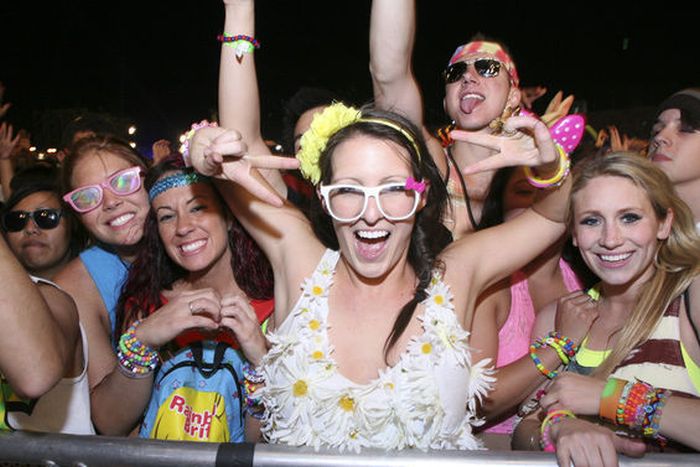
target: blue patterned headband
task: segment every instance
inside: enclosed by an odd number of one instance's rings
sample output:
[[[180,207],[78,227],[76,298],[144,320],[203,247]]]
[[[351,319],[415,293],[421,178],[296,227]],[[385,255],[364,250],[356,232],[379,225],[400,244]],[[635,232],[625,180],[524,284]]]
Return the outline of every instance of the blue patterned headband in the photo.
[[[209,178],[201,175],[195,172],[183,173],[182,172],[174,175],[168,176],[159,180],[153,185],[149,191],[149,201],[151,202],[160,194],[172,188],[190,185],[198,183],[210,183]]]

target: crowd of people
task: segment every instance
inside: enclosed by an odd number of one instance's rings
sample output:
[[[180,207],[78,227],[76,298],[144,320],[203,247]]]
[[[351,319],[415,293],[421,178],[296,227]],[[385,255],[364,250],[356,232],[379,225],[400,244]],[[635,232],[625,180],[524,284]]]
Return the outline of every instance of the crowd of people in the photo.
[[[362,107],[344,103],[331,91],[304,88],[288,102],[283,139],[286,156],[273,156],[261,132],[254,0],[223,0],[226,17],[220,39],[219,122],[195,124],[181,152],[164,140],[155,141],[151,161],[106,128],[77,125],[67,129],[65,148],[55,162],[18,163],[22,137],[6,121],[0,125],[0,182],[3,189],[0,308],[5,325],[0,327],[1,429],[225,442],[249,441],[341,449],[509,449],[554,451],[560,465],[616,465],[618,454],[641,456],[645,451],[692,452],[700,449],[700,261],[700,140],[700,88],[679,90],[659,104],[651,137],[643,142],[620,136],[615,127],[587,134],[583,115],[569,114],[573,98],[558,94],[541,116],[530,110],[544,88],[521,88],[517,65],[504,44],[480,35],[457,47],[443,71],[448,128],[427,128],[421,91],[412,70],[415,0],[373,0],[370,15],[370,70],[374,93]],[[168,378],[184,366],[184,377]]]

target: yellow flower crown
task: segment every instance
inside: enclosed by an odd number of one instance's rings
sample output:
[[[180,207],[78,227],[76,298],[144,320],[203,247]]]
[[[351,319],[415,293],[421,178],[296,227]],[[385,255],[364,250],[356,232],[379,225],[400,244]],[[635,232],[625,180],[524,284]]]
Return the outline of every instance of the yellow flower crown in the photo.
[[[338,131],[352,124],[360,121],[380,124],[390,127],[404,135],[412,145],[419,158],[421,154],[413,136],[399,124],[383,118],[362,118],[359,110],[353,107],[348,107],[341,103],[334,103],[326,108],[321,112],[314,115],[310,127],[302,136],[300,142],[301,150],[295,155],[300,163],[301,174],[315,186],[320,181],[321,173],[319,162],[320,156],[325,148],[330,137]]]
[[[319,163],[320,156],[325,148],[330,137],[341,129],[359,120],[361,115],[359,111],[352,107],[348,107],[341,103],[335,103],[325,108],[322,112],[314,115],[310,127],[302,136],[300,142],[301,149],[296,156],[300,163],[300,169],[303,176],[315,185],[319,182],[321,174]]]

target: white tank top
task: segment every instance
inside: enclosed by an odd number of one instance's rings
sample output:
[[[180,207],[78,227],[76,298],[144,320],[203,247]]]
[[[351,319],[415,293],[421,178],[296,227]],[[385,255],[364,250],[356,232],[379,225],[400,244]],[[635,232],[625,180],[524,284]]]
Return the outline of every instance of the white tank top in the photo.
[[[83,369],[79,376],[68,378],[63,378],[49,391],[38,399],[26,402],[22,401],[6,401],[7,423],[10,428],[17,430],[25,430],[56,433],[79,434],[91,435],[95,433],[91,419],[89,385],[87,375],[88,353],[88,342],[81,323],[80,329],[83,353]],[[60,288],[52,282],[36,277],[32,277],[35,283],[44,283]]]

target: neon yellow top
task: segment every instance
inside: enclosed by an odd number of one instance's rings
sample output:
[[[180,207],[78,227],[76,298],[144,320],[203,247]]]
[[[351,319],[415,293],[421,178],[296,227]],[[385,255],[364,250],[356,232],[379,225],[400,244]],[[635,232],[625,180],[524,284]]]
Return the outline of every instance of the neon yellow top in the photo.
[[[581,344],[576,356],[576,361],[582,366],[592,368],[598,367],[610,354],[611,349],[603,350],[592,350],[587,348],[586,345],[588,338],[586,337]],[[689,376],[696,389],[700,392],[700,366],[691,358],[682,342],[679,339],[681,350],[682,358]],[[592,287],[586,292],[592,299],[596,301],[600,299],[600,293],[596,287]]]

